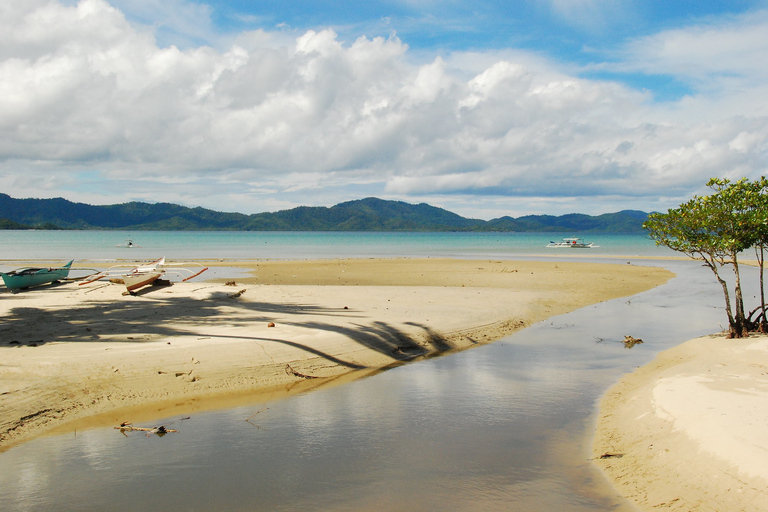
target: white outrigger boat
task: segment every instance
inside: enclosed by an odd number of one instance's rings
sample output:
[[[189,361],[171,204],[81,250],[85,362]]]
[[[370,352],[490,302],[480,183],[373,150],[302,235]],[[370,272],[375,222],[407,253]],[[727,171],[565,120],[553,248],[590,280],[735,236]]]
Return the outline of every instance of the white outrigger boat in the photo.
[[[598,247],[591,242],[586,244],[582,239],[575,237],[563,238],[560,242],[551,241],[546,247],[553,248],[587,248]]]
[[[113,266],[86,279],[79,284],[81,285],[91,283],[103,279],[109,279],[122,280],[129,292],[133,292],[138,289],[148,285],[152,284],[161,277],[170,274],[175,274],[182,277],[181,281],[187,281],[205,272],[208,268],[198,263],[166,263],[165,258],[161,258],[157,260],[146,264],[135,266],[123,264]],[[182,266],[199,265],[201,270],[184,268]]]

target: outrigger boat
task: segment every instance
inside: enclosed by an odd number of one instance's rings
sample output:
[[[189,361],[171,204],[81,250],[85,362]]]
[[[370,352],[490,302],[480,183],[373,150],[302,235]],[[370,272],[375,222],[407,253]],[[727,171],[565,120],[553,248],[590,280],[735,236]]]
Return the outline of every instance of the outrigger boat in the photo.
[[[139,266],[136,267],[124,275],[123,276],[124,283],[128,291],[131,292],[153,283],[163,275],[164,271],[162,267],[165,263],[165,258],[161,258],[147,265]]]
[[[55,268],[42,268],[26,267],[14,270],[7,273],[0,272],[5,285],[9,290],[16,291],[39,285],[56,282],[67,278],[73,261],[73,259],[61,267]]]
[[[553,248],[588,248],[597,247],[592,242],[586,243],[579,238],[575,237],[563,238],[560,242],[551,241],[546,247]]]
[[[91,283],[106,278],[112,280],[120,279],[125,285],[128,292],[132,292],[148,285],[152,284],[164,275],[172,274],[183,276],[181,281],[187,281],[201,274],[209,268],[197,263],[166,263],[165,258],[161,258],[157,260],[143,265],[133,266],[123,264],[114,266],[104,271],[89,277],[80,283],[80,285]],[[181,265],[198,265],[202,268],[198,271],[181,267]]]

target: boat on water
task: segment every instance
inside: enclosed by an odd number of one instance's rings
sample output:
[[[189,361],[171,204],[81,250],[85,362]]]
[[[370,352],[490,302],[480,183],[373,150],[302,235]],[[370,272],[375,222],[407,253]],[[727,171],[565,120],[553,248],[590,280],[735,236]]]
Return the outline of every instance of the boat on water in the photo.
[[[26,267],[17,269],[7,273],[0,272],[6,287],[10,290],[15,291],[58,281],[68,278],[73,259],[66,264],[60,267],[49,267],[45,268],[33,267]]]
[[[125,285],[128,292],[132,293],[141,288],[153,284],[162,277],[171,274],[181,277],[181,281],[187,281],[201,274],[209,268],[197,263],[167,263],[164,257],[152,262],[140,265],[128,265],[124,264],[113,266],[108,269],[89,277],[82,281],[80,285],[91,283],[103,279],[110,279],[110,281],[121,282]],[[200,269],[190,269],[185,267],[198,265]]]
[[[573,237],[565,238],[558,242],[552,241],[546,247],[553,248],[589,248],[596,247],[593,242],[585,243],[581,238]]]

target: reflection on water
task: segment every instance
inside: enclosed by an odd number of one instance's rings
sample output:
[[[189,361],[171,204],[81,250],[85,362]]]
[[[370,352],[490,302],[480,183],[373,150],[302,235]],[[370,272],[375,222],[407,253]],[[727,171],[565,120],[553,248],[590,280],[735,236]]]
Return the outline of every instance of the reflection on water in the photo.
[[[556,317],[487,346],[407,365],[343,386],[323,389],[280,401],[197,415],[172,425],[182,433],[157,437],[134,431],[125,436],[110,428],[39,439],[0,454],[0,510],[179,510],[269,511],[320,510],[493,511],[497,510],[562,511],[633,510],[616,496],[587,458],[597,399],[621,374],[649,361],[657,352],[695,336],[719,330],[723,315],[719,288],[707,270],[692,262],[664,263],[680,275],[667,285],[629,299],[615,300]],[[645,340],[630,350],[622,344],[625,334]]]

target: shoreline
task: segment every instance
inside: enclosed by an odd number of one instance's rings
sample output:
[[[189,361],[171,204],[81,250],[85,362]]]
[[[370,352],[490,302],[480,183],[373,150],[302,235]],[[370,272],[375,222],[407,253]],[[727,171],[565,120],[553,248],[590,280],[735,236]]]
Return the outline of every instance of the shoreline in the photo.
[[[726,339],[722,333],[694,339],[660,353],[655,360],[624,376],[605,393],[600,403],[593,445],[593,460],[619,493],[643,511],[663,510],[692,512],[709,510],[755,512],[768,510],[768,335],[754,335],[740,339]]]
[[[371,374],[391,365],[491,342],[533,323],[598,302],[638,293],[667,282],[674,274],[662,268],[606,263],[432,259],[364,259],[240,262],[252,276],[237,278],[235,287],[224,283],[233,279],[196,280],[167,287],[151,287],[134,296],[123,296],[124,286],[99,282],[83,287],[74,282],[44,287],[17,294],[0,293],[0,348],[4,362],[0,369],[0,451],[44,433],[166,416],[178,410],[193,411],[222,408],[257,396],[282,396]]]
[[[188,258],[182,261],[198,263],[215,267],[250,268],[263,263],[286,263],[324,261],[369,260],[408,260],[412,261],[453,259],[467,261],[499,261],[504,258],[481,257],[465,259],[460,257],[446,256],[390,256],[385,257],[347,257],[307,258],[300,259],[286,258]],[[589,259],[622,260],[630,265],[632,260],[651,261],[691,261],[689,256],[667,255],[609,254],[601,254],[572,250],[562,250],[554,252],[522,254],[513,259],[503,261],[553,261],[567,259]],[[118,264],[142,263],[150,260],[143,258],[111,258],[109,259],[75,259],[75,266],[89,265],[101,269]],[[6,258],[0,260],[0,266],[10,267],[35,266],[52,266],[65,263],[63,259],[52,259],[38,258],[28,259]],[[744,260],[743,264],[754,265],[758,264],[753,260]]]

